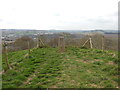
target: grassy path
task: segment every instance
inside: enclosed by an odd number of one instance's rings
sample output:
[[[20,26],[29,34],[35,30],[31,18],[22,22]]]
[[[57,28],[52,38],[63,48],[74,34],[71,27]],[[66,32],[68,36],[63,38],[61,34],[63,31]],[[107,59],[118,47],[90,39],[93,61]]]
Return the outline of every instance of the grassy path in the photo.
[[[21,87],[28,88],[91,88],[101,88],[110,87],[114,88],[118,87],[117,82],[118,84],[118,76],[117,69],[118,67],[117,62],[118,64],[117,52],[109,51],[105,51],[103,52],[99,50],[89,49],[71,48],[67,48],[67,51],[63,54],[58,53],[58,50],[55,48],[42,48],[34,50],[32,53],[31,52],[30,58],[22,58],[22,56],[24,56],[26,52],[27,51],[15,52],[8,55],[11,55],[10,63],[16,63],[12,66],[15,67],[11,70],[9,70],[4,74],[3,75],[3,88],[23,88]],[[4,63],[3,66],[4,67],[5,67]],[[4,56],[3,59],[4,61]]]
[[[44,50],[46,49],[41,50],[43,49],[40,50],[39,48],[39,50],[34,52],[34,54],[32,54],[32,57],[38,57],[34,60],[39,60],[41,58],[42,61],[44,61],[38,64],[40,65],[36,68],[34,73],[29,77],[28,77],[26,81],[24,82],[23,83],[20,87],[24,87],[29,88],[29,87],[34,88],[38,87],[37,88],[43,87],[44,88],[49,87],[54,84],[56,83],[55,77],[59,76],[60,74],[60,72],[59,72],[62,68],[60,65],[62,61],[63,60],[59,60],[61,59],[61,55],[58,55],[60,54],[55,52],[58,52],[54,49],[46,50],[48,49]],[[41,51],[41,56],[40,54]]]
[[[117,53],[111,52],[102,52],[99,50],[88,50],[83,49],[71,48],[66,54],[65,58],[64,59],[63,66],[61,67],[65,68],[61,71],[61,77],[58,77],[58,83],[54,86],[51,87],[66,88],[90,88],[88,87],[95,88],[101,88],[110,87],[117,88],[118,86],[118,78],[117,67],[118,69],[117,60],[117,55],[116,57],[112,57],[118,54]],[[95,54],[96,52],[96,56]]]
[[[3,75],[3,88],[10,88],[15,87],[13,88],[22,87],[28,88],[31,87],[44,87],[44,88],[49,86],[50,85],[55,83],[54,77],[58,76],[60,75],[59,71],[63,68],[60,65],[62,61],[61,58],[62,60],[63,55],[59,54],[56,49],[52,48],[46,48],[42,49],[38,49],[31,53],[30,58],[27,58],[19,57],[20,54],[17,51],[16,54],[19,58],[19,59],[15,61],[13,59],[14,63],[18,63],[12,66],[15,67],[11,70],[9,70],[4,74]],[[44,85],[44,83],[47,83],[47,85]],[[25,54],[21,55],[21,56],[25,56],[23,55]],[[14,56],[13,54],[13,56],[12,59]],[[51,83],[50,81],[51,79]],[[4,61],[4,58],[3,59]],[[4,65],[3,66],[4,68]],[[11,77],[12,76],[14,77]]]

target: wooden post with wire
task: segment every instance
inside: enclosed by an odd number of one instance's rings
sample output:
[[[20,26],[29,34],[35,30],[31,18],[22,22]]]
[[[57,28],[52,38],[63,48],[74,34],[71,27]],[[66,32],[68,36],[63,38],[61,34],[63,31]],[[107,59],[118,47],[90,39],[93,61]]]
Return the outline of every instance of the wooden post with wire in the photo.
[[[89,39],[85,41],[85,43],[81,46],[84,47],[87,43],[88,41],[90,44],[90,48],[93,48],[92,39],[90,35],[86,35],[90,38]]]
[[[9,68],[10,70],[10,66],[8,60],[8,54],[7,49],[7,45],[4,41],[3,46],[4,52],[6,65],[8,70]]]
[[[65,51],[65,43],[64,38],[65,37],[61,36],[59,38],[58,44],[59,50],[61,53]]]

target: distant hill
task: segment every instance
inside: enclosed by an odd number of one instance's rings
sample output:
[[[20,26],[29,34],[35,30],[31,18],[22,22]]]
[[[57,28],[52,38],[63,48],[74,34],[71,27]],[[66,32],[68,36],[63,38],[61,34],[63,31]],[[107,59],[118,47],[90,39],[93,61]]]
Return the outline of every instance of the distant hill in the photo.
[[[18,32],[22,31],[21,32],[27,31],[36,32],[51,32],[55,33],[64,32],[74,33],[83,32],[81,33],[88,32],[96,32],[109,33],[118,33],[118,30],[43,30],[29,29],[0,29],[1,30],[4,32],[11,32],[20,31]]]

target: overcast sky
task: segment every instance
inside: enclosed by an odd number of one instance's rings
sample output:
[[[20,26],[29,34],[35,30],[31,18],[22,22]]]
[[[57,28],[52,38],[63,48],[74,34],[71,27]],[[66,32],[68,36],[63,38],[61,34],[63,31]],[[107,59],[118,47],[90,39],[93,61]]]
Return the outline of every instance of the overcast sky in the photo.
[[[84,30],[99,29],[103,29],[108,30],[106,29],[117,30],[118,28],[118,1],[120,0],[0,0],[0,29],[32,29],[47,30],[51,29],[72,30]]]

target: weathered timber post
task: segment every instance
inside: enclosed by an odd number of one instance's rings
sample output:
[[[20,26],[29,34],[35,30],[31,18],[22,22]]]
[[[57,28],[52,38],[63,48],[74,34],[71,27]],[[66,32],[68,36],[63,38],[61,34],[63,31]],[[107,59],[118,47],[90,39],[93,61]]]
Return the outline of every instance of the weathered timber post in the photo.
[[[85,43],[81,46],[84,47],[87,43],[88,41],[90,45],[90,48],[93,48],[93,45],[91,35],[86,35],[90,38],[89,39],[85,41]]]
[[[7,49],[7,45],[4,41],[3,46],[4,50],[5,60],[7,68],[8,69],[10,69],[10,66],[8,60],[8,54]]]
[[[65,50],[65,44],[64,37],[60,36],[62,37],[59,37],[58,45],[59,49],[60,52],[64,52]]]
[[[39,49],[42,45],[41,46],[40,36],[38,40],[39,44]]]
[[[102,50],[104,50],[104,34],[102,37]]]
[[[86,41],[85,42],[82,46],[83,48],[89,40],[89,39]]]
[[[39,48],[39,39],[37,37],[37,43],[36,47]]]
[[[37,48],[40,48],[40,35],[38,33],[37,42]]]
[[[40,37],[38,40],[38,47],[40,48],[44,46],[44,44],[41,39]]]
[[[30,42],[28,40],[28,58],[30,55]]]
[[[91,35],[89,38],[90,42],[90,48],[93,48],[92,41]]]
[[[44,46],[45,46],[45,45],[42,40],[41,38],[42,36],[40,38],[40,34],[38,37],[38,43],[37,47],[40,48]]]
[[[44,46],[44,44],[41,38],[40,39],[41,45]]]

